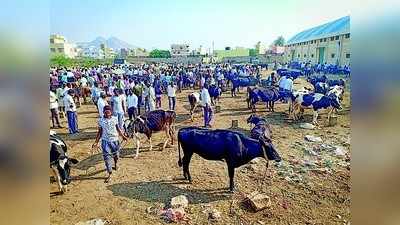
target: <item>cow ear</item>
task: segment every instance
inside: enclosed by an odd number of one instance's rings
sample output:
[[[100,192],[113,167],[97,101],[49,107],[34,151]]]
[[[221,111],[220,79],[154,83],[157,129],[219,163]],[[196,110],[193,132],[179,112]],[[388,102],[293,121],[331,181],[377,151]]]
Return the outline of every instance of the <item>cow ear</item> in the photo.
[[[73,164],[77,164],[79,161],[77,159],[73,158],[69,158],[68,162],[70,165]]]

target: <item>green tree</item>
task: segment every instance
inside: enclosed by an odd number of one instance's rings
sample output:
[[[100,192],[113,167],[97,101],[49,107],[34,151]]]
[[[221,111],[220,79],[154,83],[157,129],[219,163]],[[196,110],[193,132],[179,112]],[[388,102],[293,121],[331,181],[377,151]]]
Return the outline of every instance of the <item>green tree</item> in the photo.
[[[171,56],[169,51],[167,50],[163,50],[156,49],[152,50],[149,54],[149,57],[152,58],[170,58]]]
[[[249,56],[256,56],[257,54],[257,53],[256,49],[249,49]]]
[[[278,46],[283,46],[285,43],[285,38],[284,40],[283,36],[279,36],[276,40],[273,41],[273,45]]]
[[[68,58],[63,55],[55,55],[57,56],[53,56],[50,60],[50,65],[52,65],[62,67],[68,67],[73,65],[74,64],[72,59]]]

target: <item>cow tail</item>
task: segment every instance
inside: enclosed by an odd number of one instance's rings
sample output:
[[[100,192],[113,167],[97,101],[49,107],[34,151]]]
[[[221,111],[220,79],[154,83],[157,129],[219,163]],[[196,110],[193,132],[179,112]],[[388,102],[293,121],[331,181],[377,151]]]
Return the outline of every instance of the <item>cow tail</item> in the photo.
[[[178,165],[180,167],[182,167],[181,150],[180,147],[180,140],[178,135],[178,145],[177,143],[178,147],[178,152],[179,156]]]

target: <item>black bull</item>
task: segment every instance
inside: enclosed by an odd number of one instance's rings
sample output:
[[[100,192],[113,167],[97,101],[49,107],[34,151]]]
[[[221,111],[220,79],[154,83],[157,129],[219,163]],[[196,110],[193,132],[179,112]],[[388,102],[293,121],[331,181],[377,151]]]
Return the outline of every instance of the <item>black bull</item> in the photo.
[[[219,129],[215,130],[193,127],[179,129],[178,136],[178,144],[179,158],[178,165],[183,167],[183,176],[191,182],[191,178],[189,170],[189,166],[192,155],[196,153],[203,158],[209,160],[224,160],[227,164],[230,181],[229,187],[232,192],[234,189],[234,169],[247,163],[257,157],[267,157],[267,160],[271,160],[280,161],[281,159],[274,146],[270,143],[250,138],[239,132]],[[183,153],[183,160],[181,157],[180,147],[182,147]]]

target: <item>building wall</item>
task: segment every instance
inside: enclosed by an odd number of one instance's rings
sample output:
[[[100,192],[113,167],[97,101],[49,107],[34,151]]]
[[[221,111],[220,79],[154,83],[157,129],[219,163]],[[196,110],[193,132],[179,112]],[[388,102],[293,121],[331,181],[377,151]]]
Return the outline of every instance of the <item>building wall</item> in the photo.
[[[59,35],[51,35],[50,38],[50,46],[49,44],[50,55],[51,57],[57,55],[62,55],[69,58],[74,58],[78,56],[78,51],[75,45],[76,44],[68,43],[66,40],[63,36]]]
[[[292,60],[300,62],[306,62],[310,61],[314,64],[318,63],[319,59],[319,53],[318,48],[324,47],[324,59],[323,63],[334,64],[338,63],[341,66],[350,64],[350,34],[343,34],[320,39],[313,40],[301,43],[293,44],[286,45],[286,49],[284,55],[286,63]],[[293,51],[295,56],[292,58]]]
[[[234,48],[236,49],[226,50],[214,50],[214,54],[218,61],[220,61],[224,58],[231,57],[244,57],[249,56],[250,50],[246,48]]]
[[[190,54],[189,45],[187,44],[172,44],[171,47],[171,52],[170,52],[172,57],[185,56],[191,55]]]

